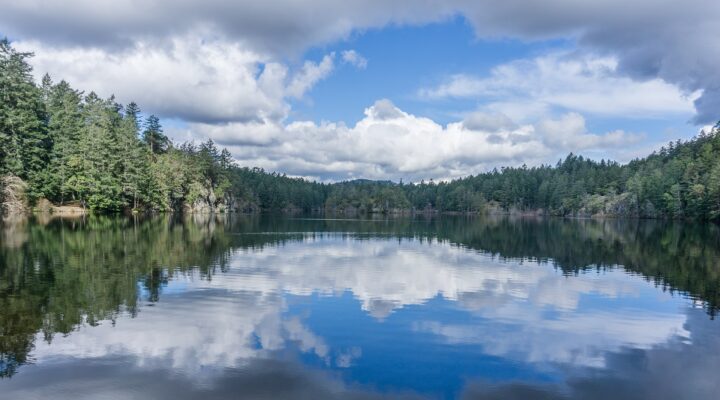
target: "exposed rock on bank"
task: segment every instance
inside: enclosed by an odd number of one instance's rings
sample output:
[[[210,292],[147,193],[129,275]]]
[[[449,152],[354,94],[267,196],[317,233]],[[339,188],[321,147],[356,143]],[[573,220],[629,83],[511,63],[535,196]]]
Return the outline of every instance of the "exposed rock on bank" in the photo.
[[[22,180],[15,176],[9,175],[7,176],[0,177],[0,215],[16,215],[28,212],[29,208],[26,192],[27,192],[27,184]]]
[[[182,210],[187,213],[220,213],[243,212],[245,213],[260,212],[260,208],[254,203],[239,200],[227,194],[220,196],[216,195],[209,182],[199,190],[199,194],[193,201],[187,201],[182,204]]]

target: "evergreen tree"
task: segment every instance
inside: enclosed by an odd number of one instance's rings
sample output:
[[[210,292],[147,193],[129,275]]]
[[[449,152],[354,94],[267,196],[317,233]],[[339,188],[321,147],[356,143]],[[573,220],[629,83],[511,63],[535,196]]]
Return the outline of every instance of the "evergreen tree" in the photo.
[[[115,211],[121,210],[123,204],[121,176],[117,176],[117,166],[121,157],[119,144],[117,139],[119,125],[122,118],[119,112],[119,107],[115,104],[113,99],[103,100],[92,92],[85,97],[83,112],[85,125],[79,145],[84,155],[83,159],[79,161],[81,170],[78,182],[81,186],[77,188],[81,194],[80,200],[92,209]]]
[[[163,130],[158,117],[154,115],[150,115],[145,122],[145,129],[143,132],[143,140],[152,154],[160,154],[167,151],[169,144],[169,139],[164,135]]]
[[[141,191],[144,180],[148,179],[149,172],[145,146],[142,146],[138,136],[140,131],[139,116],[140,110],[136,103],[132,102],[125,107],[125,111],[117,137],[119,150],[121,155],[118,173],[121,178],[122,191],[127,201],[131,205],[133,209],[137,209],[142,196]]]
[[[47,163],[49,150],[52,145],[46,132],[45,115],[41,91],[33,82],[31,73],[32,69],[26,60],[34,54],[15,51],[7,39],[1,39],[0,44],[0,174],[12,174],[30,181],[31,197],[37,197],[42,196],[41,179],[40,175]]]
[[[63,81],[50,87],[46,95],[46,107],[48,115],[48,133],[53,143],[48,168],[48,176],[45,182],[46,187],[45,195],[51,199],[62,203],[67,200],[74,200],[77,193],[73,192],[72,187],[68,184],[71,177],[81,173],[77,167],[84,157],[79,148],[81,133],[84,128],[84,124],[82,112],[82,93],[72,89],[67,82]]]

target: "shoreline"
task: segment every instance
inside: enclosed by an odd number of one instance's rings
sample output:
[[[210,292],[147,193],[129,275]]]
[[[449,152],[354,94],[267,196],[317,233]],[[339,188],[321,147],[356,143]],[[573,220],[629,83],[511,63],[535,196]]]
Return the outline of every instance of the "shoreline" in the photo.
[[[171,215],[239,215],[251,216],[258,215],[280,215],[284,216],[303,215],[316,215],[324,217],[334,217],[338,216],[349,217],[369,216],[378,217],[414,217],[418,216],[435,217],[449,216],[464,217],[508,217],[528,219],[538,218],[566,219],[571,220],[645,220],[664,221],[679,221],[709,223],[714,221],[686,218],[652,217],[633,215],[598,214],[586,214],[560,215],[535,211],[502,211],[494,210],[463,212],[457,211],[428,211],[398,210],[387,212],[374,212],[313,210],[307,212],[299,210],[263,210],[255,211],[215,210],[193,210],[137,212],[129,211],[112,213],[102,212],[96,212],[87,208],[71,206],[53,206],[48,208],[27,210],[23,212],[9,212],[0,214],[0,221],[9,221],[33,217],[44,217],[77,218],[91,216],[148,216]]]

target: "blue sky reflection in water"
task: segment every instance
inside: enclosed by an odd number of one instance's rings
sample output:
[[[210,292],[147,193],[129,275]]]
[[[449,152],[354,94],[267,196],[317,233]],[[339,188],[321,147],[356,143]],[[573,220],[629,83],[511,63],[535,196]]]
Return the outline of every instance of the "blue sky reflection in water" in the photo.
[[[363,222],[361,232],[352,232],[353,223],[317,229],[320,222],[294,222],[253,226],[221,224],[206,232],[207,245],[221,248],[211,261],[213,274],[193,266],[178,271],[168,264],[154,270],[158,290],[147,290],[147,275],[137,277],[138,308],[98,322],[81,324],[66,335],[56,334],[50,341],[38,330],[28,364],[21,365],[12,377],[0,380],[2,398],[173,398],[426,398],[675,398],[706,399],[718,393],[717,371],[720,366],[720,328],[702,300],[655,284],[654,277],[615,266],[581,268],[574,271],[558,267],[556,261],[526,245],[526,257],[506,257],[500,252],[444,238],[441,229],[417,221],[397,232],[387,221]],[[587,233],[598,227],[590,223],[564,222],[547,227],[561,238],[568,227]],[[452,226],[458,232],[494,222],[460,220]],[[39,227],[51,237],[66,228]],[[603,241],[618,233],[603,226]],[[413,232],[413,224],[423,225],[423,232]],[[571,240],[568,236],[567,246],[582,244]],[[260,239],[261,244],[240,244]]]

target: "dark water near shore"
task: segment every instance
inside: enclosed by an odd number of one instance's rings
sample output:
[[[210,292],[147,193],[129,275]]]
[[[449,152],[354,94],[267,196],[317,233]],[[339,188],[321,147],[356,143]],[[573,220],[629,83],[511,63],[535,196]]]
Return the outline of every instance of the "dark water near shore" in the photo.
[[[720,323],[714,318],[720,305],[720,228],[711,224],[694,225],[656,221],[529,219],[448,217],[363,220],[226,216],[195,216],[184,218],[161,217],[148,219],[100,218],[14,221],[0,225],[0,399],[324,399],[409,398],[524,399],[531,398],[628,399],[720,399]]]

